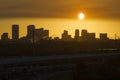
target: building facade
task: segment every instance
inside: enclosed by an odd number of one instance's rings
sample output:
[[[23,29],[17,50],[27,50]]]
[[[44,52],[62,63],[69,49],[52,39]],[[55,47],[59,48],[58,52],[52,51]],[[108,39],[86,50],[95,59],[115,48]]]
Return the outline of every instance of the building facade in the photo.
[[[13,25],[12,26],[12,40],[18,40],[19,38],[19,25],[15,24]]]

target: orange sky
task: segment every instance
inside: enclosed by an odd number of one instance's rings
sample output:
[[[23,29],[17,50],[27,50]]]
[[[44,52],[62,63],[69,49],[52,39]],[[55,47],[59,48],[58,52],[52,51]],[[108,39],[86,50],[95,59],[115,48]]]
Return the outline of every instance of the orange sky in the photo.
[[[94,32],[98,35],[96,36],[99,37],[98,34],[101,32],[106,32],[108,33],[110,38],[114,38],[115,32],[119,37],[120,33],[120,30],[119,32],[120,27],[120,23],[119,25],[120,19],[120,4],[119,6],[120,0],[17,0],[19,1],[13,0],[0,0],[0,35],[4,32],[8,32],[10,37],[11,37],[11,25],[14,24],[20,24],[20,36],[25,36],[26,34],[26,26],[30,24],[35,24],[37,28],[44,27],[42,28],[49,29],[50,31],[50,36],[55,37],[53,36],[57,36],[61,37],[61,32],[62,34],[63,30],[68,30],[72,37],[74,36],[74,30],[77,29],[86,29],[90,32]],[[77,19],[78,13],[81,12],[85,13],[86,17],[85,20],[82,21]]]
[[[16,18],[12,19],[0,19],[1,25],[0,23],[0,27],[2,27],[2,29],[0,29],[0,34],[2,34],[4,32],[8,32],[10,37],[11,37],[11,25],[14,24],[19,24],[20,26],[20,37],[25,36],[26,36],[27,29],[27,25],[32,24],[33,24],[37,27],[35,28],[42,28],[42,27],[46,29],[50,30],[50,36],[54,37],[59,36],[57,37],[61,37],[61,35],[63,31],[63,30],[67,30],[70,32],[68,33],[72,35],[73,38],[75,30],[75,29],[79,29],[81,32],[81,29],[86,29],[90,32],[94,32],[96,33],[96,37],[99,37],[99,33],[105,33],[107,32],[109,37],[112,38],[114,38],[116,33],[119,37],[120,36],[120,32],[119,30],[120,26],[119,22],[120,22],[119,20],[100,20],[94,19],[96,20],[90,19],[81,20],[77,19],[71,19],[55,18]]]
[[[0,17],[4,17],[2,18],[8,17],[12,18],[25,17],[31,17],[53,18],[75,18],[76,16],[75,14],[81,11],[85,11],[83,12],[87,13],[88,17],[93,19],[96,18],[104,18],[115,19],[119,19],[120,17],[120,4],[119,6],[120,0],[17,0],[19,1],[13,0],[0,0]]]

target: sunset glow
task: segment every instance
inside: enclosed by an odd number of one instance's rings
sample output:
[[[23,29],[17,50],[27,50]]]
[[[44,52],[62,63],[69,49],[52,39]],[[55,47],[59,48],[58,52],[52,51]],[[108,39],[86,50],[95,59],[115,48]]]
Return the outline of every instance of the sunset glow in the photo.
[[[20,28],[20,37],[26,36],[27,34],[27,25],[32,24],[34,24],[37,28],[41,28],[42,27],[49,30],[50,32],[50,36],[55,37],[57,36],[60,37],[64,30],[68,30],[69,34],[71,34],[72,37],[74,37],[75,28],[80,30],[82,29],[86,29],[91,32],[95,32],[97,37],[99,37],[99,33],[108,33],[108,35],[110,38],[114,38],[115,37],[115,33],[119,38],[120,34],[120,23],[119,25],[120,19],[120,4],[119,6],[120,0],[102,0],[104,1],[98,0],[99,1],[93,0],[92,1],[86,0],[68,0],[64,1],[60,0],[54,0],[50,1],[46,0],[27,0],[23,1],[23,0],[18,1],[12,0],[0,0],[0,34],[1,36],[4,32],[8,32],[9,37],[11,38],[12,34],[11,27],[12,24],[19,24]]]
[[[79,13],[78,16],[79,19],[82,20],[85,18],[85,14],[83,13]]]

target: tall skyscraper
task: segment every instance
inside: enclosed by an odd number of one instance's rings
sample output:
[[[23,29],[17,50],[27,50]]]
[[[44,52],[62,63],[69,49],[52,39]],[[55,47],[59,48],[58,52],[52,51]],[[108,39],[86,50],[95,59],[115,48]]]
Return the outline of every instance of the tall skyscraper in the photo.
[[[34,32],[34,38],[35,42],[39,42],[43,37],[43,33],[44,29],[42,28],[38,29],[35,29]]]
[[[74,37],[77,41],[79,38],[79,29],[76,29],[75,32],[75,37]]]
[[[83,29],[81,32],[81,39],[82,41],[86,41],[88,37],[88,33],[87,30]]]
[[[12,39],[14,40],[18,40],[19,38],[19,25],[15,24],[13,24],[12,27]]]
[[[83,29],[81,32],[81,36],[84,37],[86,37],[88,32],[86,31],[88,30]]]
[[[27,28],[27,38],[29,39],[33,39],[34,37],[34,35],[35,25],[28,25]]]

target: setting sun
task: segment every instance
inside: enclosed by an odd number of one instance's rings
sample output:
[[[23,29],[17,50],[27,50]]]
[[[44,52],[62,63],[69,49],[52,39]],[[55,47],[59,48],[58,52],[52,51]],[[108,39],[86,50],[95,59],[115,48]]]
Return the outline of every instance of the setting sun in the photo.
[[[85,18],[85,14],[83,13],[79,13],[78,16],[79,19],[82,20]]]

